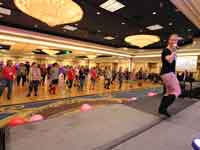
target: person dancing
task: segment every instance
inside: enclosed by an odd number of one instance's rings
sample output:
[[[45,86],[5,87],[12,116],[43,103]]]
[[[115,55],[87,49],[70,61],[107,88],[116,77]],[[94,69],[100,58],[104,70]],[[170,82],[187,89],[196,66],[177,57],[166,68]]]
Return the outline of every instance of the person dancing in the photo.
[[[180,85],[175,73],[176,59],[176,50],[178,41],[180,38],[177,34],[173,34],[169,37],[168,41],[168,45],[167,47],[163,49],[161,56],[162,64],[161,73],[161,78],[166,89],[166,90],[160,104],[159,109],[159,113],[168,117],[172,116],[168,113],[167,109],[175,100],[181,93]]]

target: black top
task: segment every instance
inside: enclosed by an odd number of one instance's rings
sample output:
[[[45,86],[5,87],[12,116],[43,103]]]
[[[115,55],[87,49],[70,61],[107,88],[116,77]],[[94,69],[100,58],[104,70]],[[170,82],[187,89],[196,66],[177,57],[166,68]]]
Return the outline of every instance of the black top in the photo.
[[[170,63],[164,58],[168,55],[171,55],[172,52],[167,48],[166,48],[164,49],[163,50],[161,56],[162,63],[161,74],[160,72],[161,75],[167,73],[174,72],[175,73],[176,60],[174,59],[172,63]]]
[[[84,70],[81,70],[80,68],[79,73],[79,79],[80,79],[84,80],[85,78],[85,74]]]

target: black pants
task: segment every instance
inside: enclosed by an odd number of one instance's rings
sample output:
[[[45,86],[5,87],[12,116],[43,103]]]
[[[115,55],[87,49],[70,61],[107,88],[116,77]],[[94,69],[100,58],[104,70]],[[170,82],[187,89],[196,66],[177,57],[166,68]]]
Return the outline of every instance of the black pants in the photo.
[[[105,79],[105,83],[104,88],[109,89],[110,88],[111,80],[112,79]]]
[[[122,87],[123,80],[121,79],[119,79],[119,89],[123,88]]]
[[[17,84],[19,87],[20,83],[20,82],[22,78],[22,83],[23,87],[26,81],[26,75],[18,75],[17,78]]]
[[[29,94],[31,94],[33,89],[34,89],[35,94],[37,94],[39,85],[39,80],[32,80],[34,81],[30,81],[29,90]]]
[[[42,77],[42,84],[44,87],[46,76],[46,74],[41,75]]]
[[[172,104],[173,104],[174,100],[175,102],[176,96],[174,95],[171,95],[167,96],[163,96],[163,97],[160,104],[159,108],[159,112],[162,113],[168,112],[167,111],[168,107]]]
[[[73,84],[73,80],[67,80],[67,84],[69,89],[71,89]]]

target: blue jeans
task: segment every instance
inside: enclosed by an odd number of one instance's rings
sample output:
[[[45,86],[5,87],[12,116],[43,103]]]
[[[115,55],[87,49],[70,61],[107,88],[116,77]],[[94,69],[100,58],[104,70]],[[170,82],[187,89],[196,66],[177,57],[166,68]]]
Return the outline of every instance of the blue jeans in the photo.
[[[34,87],[34,91],[36,95],[38,91],[39,82],[40,84],[39,80],[32,80],[34,81],[30,81],[29,90],[29,94],[31,94]]]
[[[10,99],[12,94],[13,84],[13,80],[6,80],[6,85],[7,83],[6,87],[8,88],[7,98]],[[0,88],[0,95],[1,97],[4,90],[4,88]]]
[[[83,89],[84,85],[84,79],[80,79],[80,89]]]

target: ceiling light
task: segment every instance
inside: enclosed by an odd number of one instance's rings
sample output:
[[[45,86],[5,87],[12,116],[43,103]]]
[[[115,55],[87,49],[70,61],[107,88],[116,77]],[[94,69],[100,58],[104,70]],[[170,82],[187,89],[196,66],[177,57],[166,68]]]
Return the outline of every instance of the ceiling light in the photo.
[[[101,31],[102,30],[98,30],[96,31],[100,33]]]
[[[104,3],[100,5],[100,7],[108,11],[113,12],[114,12],[120,9],[125,7],[126,6],[116,0],[109,0]]]
[[[146,27],[148,29],[152,31],[157,30],[163,29],[163,26],[162,26],[158,24],[154,25]]]
[[[6,8],[0,7],[0,13],[6,15],[11,15],[11,10]]]
[[[123,47],[123,50],[128,50],[128,48],[127,47]]]
[[[92,59],[96,58],[96,55],[88,55],[87,57],[90,59]]]
[[[139,32],[143,32],[143,29],[140,29]]]
[[[169,22],[169,24],[167,25],[172,26],[173,24],[173,22]]]
[[[109,40],[114,40],[115,38],[111,36],[107,36],[105,37],[104,38],[104,39]]]
[[[23,12],[30,16],[39,20],[49,25],[50,26],[54,26],[58,25],[71,23],[76,22],[81,20],[83,16],[83,12],[80,6],[76,3],[71,0],[14,0],[15,4],[19,10],[20,9]]]
[[[192,30],[193,29],[188,29],[188,32],[191,32]]]
[[[74,26],[67,25],[63,27],[65,29],[70,31],[74,31],[78,29],[78,28]]]
[[[125,22],[121,22],[122,25],[127,24]]]
[[[43,49],[42,51],[49,55],[51,55],[51,56],[56,54],[60,51],[53,50]]]
[[[98,12],[95,14],[99,15],[102,13]]]
[[[156,12],[151,13],[154,15],[155,15],[158,13]]]
[[[76,26],[80,25],[76,23],[77,24],[73,24]]]
[[[161,9],[164,5],[161,1],[160,3],[160,7]]]
[[[35,23],[34,28],[38,28],[38,25],[36,24]]]
[[[141,48],[142,48],[149,45],[160,41],[160,38],[158,36],[152,35],[131,35],[133,36],[128,36],[125,38],[125,42],[129,43],[131,45],[137,46]]]

